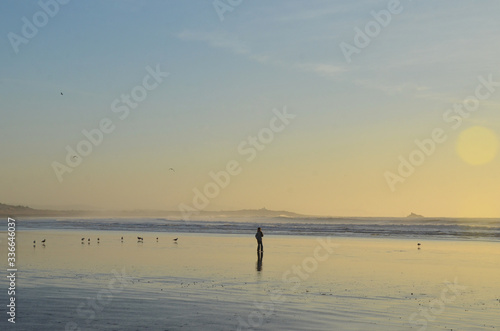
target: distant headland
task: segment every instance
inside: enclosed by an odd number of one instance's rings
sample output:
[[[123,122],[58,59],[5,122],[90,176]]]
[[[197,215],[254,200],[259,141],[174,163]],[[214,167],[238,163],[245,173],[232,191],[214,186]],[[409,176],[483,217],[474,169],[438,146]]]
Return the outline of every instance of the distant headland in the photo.
[[[179,211],[149,210],[109,211],[68,210],[60,210],[38,209],[31,208],[27,206],[17,205],[18,206],[0,203],[0,217],[90,217],[94,216],[97,217],[165,217],[182,218],[184,215]],[[263,208],[261,209],[250,209],[226,211],[222,210],[218,211],[200,211],[192,216],[193,218],[200,217],[211,217],[215,218],[232,217],[287,217],[291,218],[298,217],[307,217],[309,216],[287,211],[276,211]]]
[[[73,209],[38,209],[23,205],[12,205],[0,203],[0,217],[94,217],[157,217],[177,219],[184,219],[185,215],[181,211],[163,210],[144,210],[140,209],[132,210],[95,210]],[[212,211],[202,210],[191,215],[191,219],[202,218],[275,218],[279,217],[288,218],[331,217],[329,216],[308,215],[287,211],[279,211],[262,208],[258,209],[224,210]],[[424,216],[412,212],[406,218],[424,218]]]

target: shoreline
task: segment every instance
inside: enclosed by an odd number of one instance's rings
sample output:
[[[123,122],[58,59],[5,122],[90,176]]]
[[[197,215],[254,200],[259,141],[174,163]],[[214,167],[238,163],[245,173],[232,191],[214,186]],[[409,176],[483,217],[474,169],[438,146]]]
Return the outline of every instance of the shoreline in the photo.
[[[447,219],[411,220],[395,218],[343,219],[312,219],[254,218],[236,219],[220,218],[186,221],[161,218],[52,218],[18,219],[19,229],[59,229],[119,231],[177,232],[184,233],[238,233],[242,234],[253,232],[260,226],[266,231],[278,235],[315,235],[324,236],[333,235],[345,237],[365,237],[428,238],[437,237],[472,240],[500,240],[500,219]],[[7,224],[5,218],[1,223]]]
[[[268,231],[266,234],[266,239],[271,238],[294,238],[315,239],[329,237],[339,240],[350,239],[368,240],[397,241],[428,242],[451,242],[472,243],[476,242],[481,243],[500,243],[500,237],[498,240],[485,238],[457,237],[435,236],[422,236],[406,237],[402,236],[362,235],[344,235],[337,233],[330,233],[329,235],[319,234],[275,234]],[[78,233],[105,234],[109,235],[113,234],[119,237],[125,234],[133,238],[139,235],[145,236],[145,234],[152,235],[151,239],[155,239],[157,235],[165,235],[174,237],[183,236],[195,237],[195,236],[239,238],[253,238],[254,234],[251,230],[247,233],[228,233],[206,232],[156,231],[140,231],[128,229],[118,230],[80,229],[44,229],[30,228],[17,230],[18,233],[30,233],[35,232],[56,234],[57,233]],[[0,235],[6,235],[8,231],[0,231]]]

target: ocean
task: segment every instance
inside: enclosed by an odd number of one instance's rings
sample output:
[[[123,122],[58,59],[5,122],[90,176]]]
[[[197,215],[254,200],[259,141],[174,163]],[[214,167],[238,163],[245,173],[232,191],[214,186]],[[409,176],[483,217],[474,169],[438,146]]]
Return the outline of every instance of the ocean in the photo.
[[[138,233],[151,232],[233,234],[253,234],[257,227],[262,227],[265,235],[320,236],[361,237],[381,237],[398,238],[470,240],[489,241],[498,241],[500,237],[500,219],[496,218],[370,218],[351,217],[299,218],[278,217],[274,218],[215,218],[197,219],[188,221],[163,218],[39,218],[17,219],[17,230],[76,230],[125,231]]]

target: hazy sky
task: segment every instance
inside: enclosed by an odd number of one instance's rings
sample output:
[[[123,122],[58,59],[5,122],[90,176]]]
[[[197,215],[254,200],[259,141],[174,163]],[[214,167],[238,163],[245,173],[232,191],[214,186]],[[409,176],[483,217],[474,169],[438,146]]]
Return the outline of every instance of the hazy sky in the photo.
[[[198,1],[68,0],[15,1],[0,1],[0,155],[0,202],[50,208],[151,209],[177,210],[180,205],[205,210],[263,208],[321,215],[384,216],[404,216],[412,212],[430,216],[500,217],[500,152],[500,65],[499,22],[500,4],[497,0],[473,1],[263,1],[238,0]]]

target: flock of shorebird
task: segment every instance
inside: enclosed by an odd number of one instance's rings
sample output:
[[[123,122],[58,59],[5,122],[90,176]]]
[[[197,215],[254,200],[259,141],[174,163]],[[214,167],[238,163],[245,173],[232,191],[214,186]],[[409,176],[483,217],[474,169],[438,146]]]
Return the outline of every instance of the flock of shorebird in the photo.
[[[137,240],[139,243],[143,243],[144,242],[144,238],[142,237],[137,236]],[[174,243],[177,243],[178,238],[175,238],[173,239]],[[160,241],[159,240],[158,236],[157,238],[156,236],[156,242]],[[121,237],[121,242],[123,242],[123,237]]]
[[[84,244],[86,238],[81,238],[81,243]],[[87,238],[88,245],[89,243],[90,245],[91,238]],[[100,238],[97,238],[97,243],[101,242],[100,241]]]
[[[87,242],[90,246],[91,240],[91,238],[87,238],[83,237],[81,239],[81,243],[83,244],[85,243],[85,239],[87,239]],[[138,243],[143,243],[145,238],[137,236]],[[45,246],[46,239],[42,239],[41,242],[43,246],[44,248]],[[173,240],[177,245],[178,239],[178,238],[174,238]],[[36,247],[36,240],[34,240],[33,243],[33,247]],[[97,241],[98,245],[100,243],[100,239],[98,236]],[[123,236],[122,235],[121,240],[122,244],[124,240]],[[156,236],[156,242],[160,241],[159,240],[158,236],[157,238]]]
[[[137,236],[137,242],[139,243],[143,243],[144,241],[144,237]],[[86,238],[81,238],[82,245],[84,243]],[[175,238],[173,239],[174,243],[177,243],[178,239],[179,238]],[[87,238],[88,245],[89,243],[90,245],[91,238]],[[122,244],[124,240],[123,236],[122,235],[121,240]],[[100,242],[100,238],[97,238],[97,243],[99,243]],[[160,241],[159,240],[158,236],[157,238],[156,236],[156,242]]]
[[[41,240],[42,246],[45,247],[45,245],[46,239],[42,239],[44,240]],[[36,247],[36,240],[34,240],[33,243],[33,247]]]

